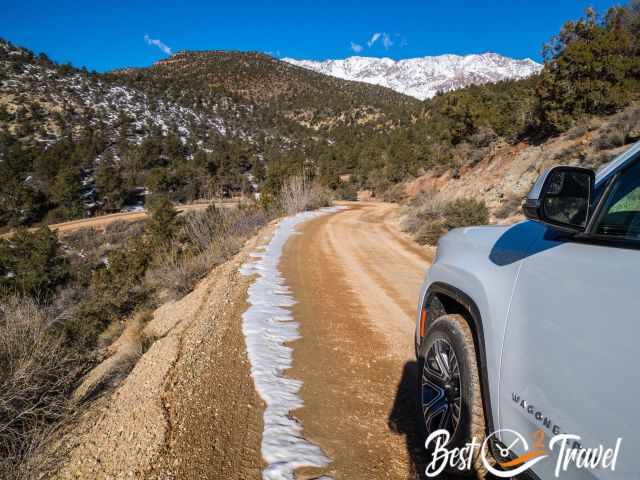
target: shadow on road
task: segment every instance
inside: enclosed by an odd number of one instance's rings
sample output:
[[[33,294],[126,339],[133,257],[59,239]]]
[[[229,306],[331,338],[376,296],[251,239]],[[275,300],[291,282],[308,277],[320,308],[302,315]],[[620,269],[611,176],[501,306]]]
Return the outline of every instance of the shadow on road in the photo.
[[[418,383],[418,365],[414,360],[404,364],[401,378],[397,388],[395,400],[388,418],[388,425],[391,431],[404,436],[408,457],[412,460],[408,474],[408,478],[421,480],[427,478],[424,472],[428,459],[428,455],[424,448],[423,441],[419,432],[417,423],[419,411],[417,387]]]

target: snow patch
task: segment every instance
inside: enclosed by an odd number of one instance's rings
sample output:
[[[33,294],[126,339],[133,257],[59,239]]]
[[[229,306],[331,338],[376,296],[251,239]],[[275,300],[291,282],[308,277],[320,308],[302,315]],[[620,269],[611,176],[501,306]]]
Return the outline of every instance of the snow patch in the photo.
[[[262,455],[268,465],[262,472],[262,480],[293,480],[295,469],[303,467],[323,467],[329,464],[330,460],[319,447],[302,438],[302,425],[289,415],[291,411],[302,407],[303,402],[298,394],[303,382],[284,376],[285,371],[291,367],[293,349],[285,344],[299,338],[298,326],[289,309],[295,302],[278,268],[284,246],[291,235],[297,234],[296,228],[299,224],[322,215],[340,210],[346,207],[333,207],[314,212],[305,212],[287,218],[281,221],[268,245],[261,251],[253,254],[257,259],[245,263],[239,271],[244,275],[257,275],[257,280],[248,288],[248,302],[250,306],[243,315],[243,328],[252,375],[257,391],[266,404],[262,442]]]

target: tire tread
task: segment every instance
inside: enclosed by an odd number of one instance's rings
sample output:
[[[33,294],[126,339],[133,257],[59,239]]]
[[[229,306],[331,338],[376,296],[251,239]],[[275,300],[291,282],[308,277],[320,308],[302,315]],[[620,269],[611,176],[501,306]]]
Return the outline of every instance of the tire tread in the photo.
[[[432,326],[436,323],[447,324],[449,328],[456,330],[461,334],[466,351],[469,370],[470,389],[472,398],[470,426],[470,435],[482,443],[486,437],[486,425],[478,364],[477,359],[477,352],[472,331],[468,322],[461,314],[447,314],[437,319]],[[479,451],[473,458],[474,475],[479,479],[483,479],[487,474],[487,470],[484,466]]]

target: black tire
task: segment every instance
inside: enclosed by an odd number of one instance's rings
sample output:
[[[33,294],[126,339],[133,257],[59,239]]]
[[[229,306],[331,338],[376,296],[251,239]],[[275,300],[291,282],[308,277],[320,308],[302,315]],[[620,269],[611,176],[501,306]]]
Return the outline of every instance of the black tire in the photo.
[[[462,315],[453,314],[440,317],[430,326],[426,337],[422,340],[419,351],[419,369],[418,388],[419,422],[423,439],[427,439],[428,434],[440,428],[445,428],[451,435],[448,447],[463,447],[474,438],[482,444],[486,435],[485,420],[475,346],[469,325]],[[473,475],[483,479],[487,472],[483,465],[478,451],[473,460],[474,471],[461,471],[457,469],[447,469],[448,474],[463,475]],[[455,363],[457,363],[459,383],[456,382]],[[455,422],[457,406],[459,406],[458,420]],[[451,422],[445,420],[448,411]],[[450,364],[441,368],[442,362]]]

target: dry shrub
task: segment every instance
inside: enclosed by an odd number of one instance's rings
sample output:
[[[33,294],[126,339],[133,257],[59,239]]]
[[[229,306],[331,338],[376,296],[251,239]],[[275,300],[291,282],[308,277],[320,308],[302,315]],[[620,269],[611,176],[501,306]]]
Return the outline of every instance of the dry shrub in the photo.
[[[486,204],[482,201],[470,198],[459,198],[445,203],[443,213],[445,226],[447,230],[463,227],[486,224],[489,220],[489,212]]]
[[[435,190],[425,190],[412,199],[404,210],[404,215],[403,229],[414,235],[425,221],[433,220],[439,218],[443,202],[439,200]]]
[[[601,127],[603,122],[601,118],[595,117],[587,118],[581,120],[573,127],[567,132],[567,137],[572,140],[577,139],[581,137],[587,133],[597,130]]]
[[[70,233],[64,236],[64,242],[80,252],[85,252],[97,250],[104,241],[100,232],[93,228],[84,228]]]
[[[423,192],[411,201],[405,210],[405,216],[403,224],[403,229],[412,235],[416,241],[422,244],[435,245],[440,237],[449,230],[460,227],[484,224],[488,223],[489,217],[489,212],[484,202],[473,199],[463,198],[450,201],[443,201],[439,199],[437,193],[431,189]]]
[[[439,239],[447,231],[442,220],[436,219],[435,220],[427,221],[420,225],[414,234],[414,238],[420,245],[436,245]]]
[[[301,177],[294,176],[288,179],[282,189],[280,194],[282,207],[287,214],[293,214],[304,211],[308,202],[309,192],[304,183]]]
[[[573,140],[577,139],[583,136],[587,133],[597,130],[602,127],[603,121],[600,117],[592,117],[580,120],[574,127],[567,131],[567,137]]]
[[[291,176],[285,183],[280,193],[280,202],[283,209],[286,214],[290,215],[308,210],[315,209],[331,205],[332,201],[332,197],[329,191],[316,184],[304,181],[303,177],[295,176]]]
[[[489,152],[490,152],[490,148],[484,147],[486,148],[477,148],[472,150],[468,156],[468,161],[469,165],[474,166],[484,159]]]
[[[635,141],[640,137],[640,106],[634,105],[615,115],[608,124],[599,130],[599,137],[595,139],[594,146],[599,150],[605,150],[619,147]]]
[[[493,129],[486,127],[480,127],[474,134],[469,137],[470,143],[476,147],[482,148],[483,147],[487,147],[498,139],[498,136]]]
[[[405,209],[405,215],[403,225],[403,229],[412,235],[417,242],[421,244],[435,244],[444,231],[444,226],[441,218],[444,204],[438,197],[437,193],[433,190],[427,190],[422,192],[412,200]]]
[[[604,130],[597,139],[594,143],[594,145],[597,150],[606,150],[616,148],[625,145],[625,134],[623,130],[615,126],[611,126]]]
[[[242,204],[234,208],[219,208],[213,205],[201,212],[192,212],[185,216],[184,221],[183,231],[188,241],[200,251],[207,251],[212,243],[225,243],[229,239],[245,237],[253,233],[268,221],[267,215],[263,209],[253,204]]]
[[[164,289],[173,300],[179,298],[190,292],[197,282],[216,266],[222,263],[238,252],[247,238],[254,234],[256,230],[267,223],[268,217],[264,210],[254,205],[242,205],[236,208],[218,208],[213,205],[204,211],[190,213],[184,217],[182,236],[183,242],[172,244],[165,255],[161,256],[155,267],[147,274],[147,280],[158,289]]]
[[[317,184],[313,184],[310,189],[310,193],[308,202],[305,210],[313,210],[325,207],[331,206],[333,202],[333,195],[331,191]]]
[[[557,163],[564,163],[583,162],[586,156],[584,149],[580,144],[574,144],[566,147],[561,150],[554,155],[553,160]]]
[[[172,299],[180,298],[192,290],[196,283],[218,265],[226,261],[238,252],[246,239],[252,235],[271,218],[265,209],[255,204],[241,204],[235,208],[220,208],[213,205],[201,212],[191,212],[184,216],[182,230],[178,238],[156,262],[154,267],[147,273],[146,280],[152,290],[163,291]],[[291,214],[330,205],[332,200],[328,191],[314,184],[304,184],[300,177],[291,177],[282,189],[280,202],[286,213]]]
[[[209,255],[205,252],[198,252],[190,251],[184,252],[180,246],[174,245],[166,255],[163,255],[156,266],[150,270],[147,276],[147,282],[155,287],[159,291],[165,291],[170,299],[176,300],[182,297],[191,291],[195,284],[201,279],[217,264],[221,262],[212,255]]]
[[[104,232],[104,236],[107,243],[120,245],[124,243],[133,236],[137,236],[143,233],[146,221],[139,221],[131,222],[123,220],[117,220],[106,225]]]
[[[386,202],[397,203],[402,203],[407,199],[407,195],[406,190],[404,184],[397,184],[392,186],[381,194],[381,199]]]
[[[589,124],[583,121],[579,123],[567,131],[567,137],[572,140],[578,139],[584,135],[589,131]]]
[[[99,268],[103,261],[112,251],[123,249],[129,239],[142,237],[144,230],[144,222],[128,222],[121,219],[108,224],[103,232],[91,228],[79,230],[64,236],[62,241],[68,248],[71,270],[76,273],[76,278],[82,283],[86,284],[90,283],[92,273],[95,269]]]
[[[67,399],[70,390],[82,373],[80,357],[66,347],[61,336],[54,331],[47,311],[40,307],[31,299],[15,296],[8,296],[0,304],[0,478],[25,478],[31,475],[26,471],[33,467],[34,459],[42,444],[70,411],[70,404]]]

